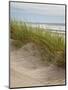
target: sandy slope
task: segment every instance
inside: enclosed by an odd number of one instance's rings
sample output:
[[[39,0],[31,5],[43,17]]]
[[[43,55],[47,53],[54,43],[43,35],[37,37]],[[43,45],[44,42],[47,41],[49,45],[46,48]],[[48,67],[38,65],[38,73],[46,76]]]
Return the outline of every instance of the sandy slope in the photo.
[[[25,45],[21,48],[20,49],[16,49],[12,46],[11,45],[10,59],[10,64],[11,62],[10,67],[11,71],[10,76],[10,81],[11,85],[9,86],[14,87],[24,87],[33,86],[48,85],[64,84],[65,84],[65,79],[64,81],[65,77],[65,73],[63,69],[59,68],[57,68],[57,67],[53,65],[47,66],[45,64],[41,59],[40,53],[37,48],[33,43],[29,43]]]

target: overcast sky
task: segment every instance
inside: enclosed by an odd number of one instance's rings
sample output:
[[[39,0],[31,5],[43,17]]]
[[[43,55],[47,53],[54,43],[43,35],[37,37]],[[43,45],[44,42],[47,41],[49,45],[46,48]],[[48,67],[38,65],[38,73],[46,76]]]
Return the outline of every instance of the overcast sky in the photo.
[[[65,6],[63,5],[57,5],[43,4],[28,3],[21,3],[11,2],[10,7],[10,12],[11,18],[16,18],[14,19],[21,20],[31,22],[48,23],[65,23]]]

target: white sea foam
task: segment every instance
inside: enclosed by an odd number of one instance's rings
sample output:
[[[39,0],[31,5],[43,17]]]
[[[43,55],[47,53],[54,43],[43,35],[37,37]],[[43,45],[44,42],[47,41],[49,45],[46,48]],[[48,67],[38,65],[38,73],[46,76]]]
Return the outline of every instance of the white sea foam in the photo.
[[[51,24],[39,24],[35,23],[37,24],[33,23],[29,23],[26,25],[30,25],[34,27],[38,27],[42,28],[53,31],[57,31],[63,33],[65,33],[65,25],[63,24],[53,24],[55,25]]]

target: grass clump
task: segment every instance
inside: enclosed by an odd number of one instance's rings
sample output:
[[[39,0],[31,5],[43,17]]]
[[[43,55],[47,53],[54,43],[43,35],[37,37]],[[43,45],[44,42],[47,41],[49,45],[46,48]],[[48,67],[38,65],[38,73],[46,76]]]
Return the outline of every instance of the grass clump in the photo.
[[[42,28],[38,27],[34,27],[30,25],[28,25],[28,24],[23,22],[11,21],[10,24],[10,31],[11,33],[10,38],[16,40],[17,42],[16,41],[15,45],[20,47],[21,46],[23,45],[21,44],[27,44],[25,43],[31,42],[35,43],[38,47],[39,50],[41,54],[42,60],[51,64],[51,63],[56,65],[60,67],[64,67],[65,65],[65,45],[64,36],[59,33],[57,34],[56,32],[52,32],[45,30]]]

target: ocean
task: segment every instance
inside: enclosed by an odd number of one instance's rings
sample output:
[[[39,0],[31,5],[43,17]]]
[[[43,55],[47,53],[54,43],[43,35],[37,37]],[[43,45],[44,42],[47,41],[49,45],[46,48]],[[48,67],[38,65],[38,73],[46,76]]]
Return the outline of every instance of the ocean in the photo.
[[[42,28],[56,32],[55,31],[62,33],[65,33],[65,24],[61,24],[55,23],[57,24],[53,23],[27,23],[27,25],[30,25],[34,27],[38,27]]]

